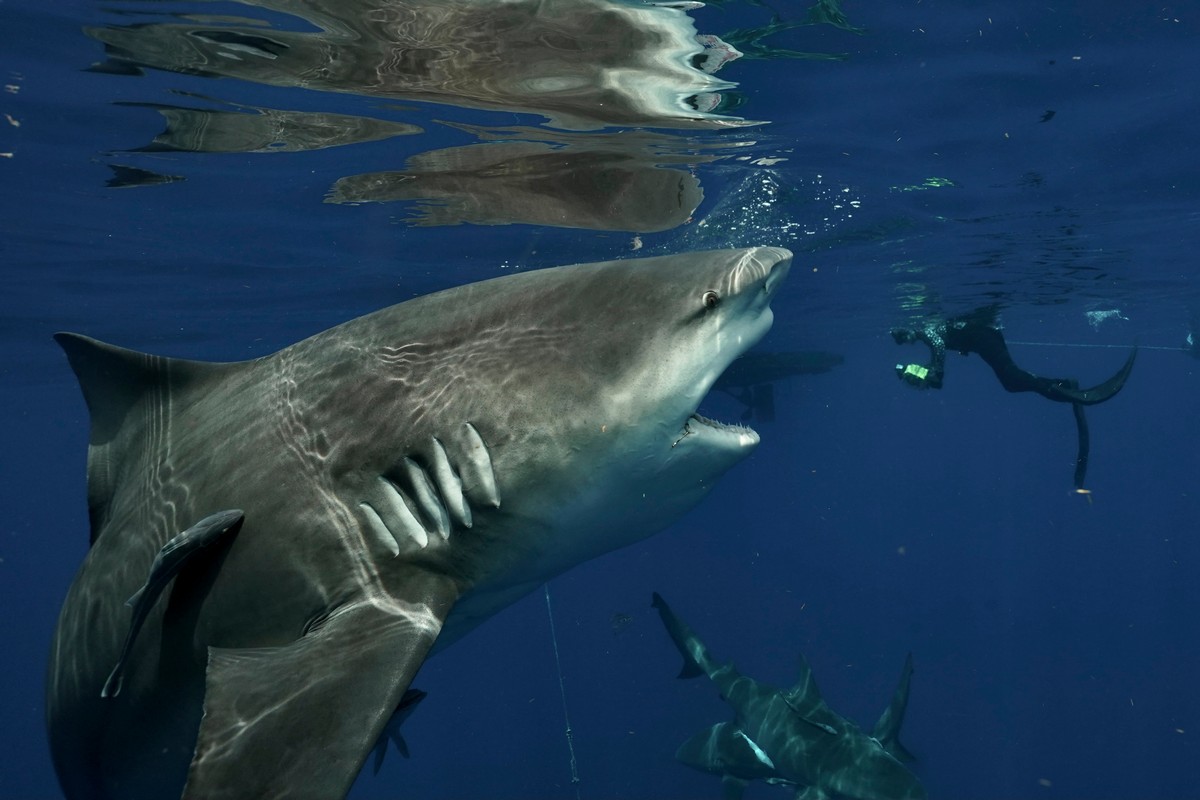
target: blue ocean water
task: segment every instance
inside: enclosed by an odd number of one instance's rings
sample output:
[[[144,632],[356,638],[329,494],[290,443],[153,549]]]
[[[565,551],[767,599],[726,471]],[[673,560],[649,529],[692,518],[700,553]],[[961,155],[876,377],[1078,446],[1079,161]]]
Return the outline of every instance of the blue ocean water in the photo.
[[[2,496],[0,641],[4,642],[2,798],[60,797],[45,741],[43,692],[46,652],[62,598],[88,547],[84,475],[88,414],[52,332],[71,329],[134,349],[212,361],[257,357],[355,316],[430,291],[527,268],[730,245],[780,244],[797,252],[762,352],[829,351],[845,359],[830,371],[776,381],[774,420],[750,420],[764,441],[693,513],[657,537],[581,566],[551,582],[559,671],[543,593],[532,594],[429,662],[415,683],[430,695],[404,726],[411,759],[389,756],[379,776],[363,775],[353,798],[717,798],[720,783],[673,761],[679,742],[730,714],[708,683],[675,681],[679,660],[648,600],[660,591],[720,655],[759,678],[787,687],[804,652],[831,707],[868,728],[886,705],[908,652],[917,666],[903,736],[931,798],[1179,798],[1196,794],[1200,671],[1197,398],[1200,364],[1183,346],[1200,306],[1195,263],[1200,217],[1194,90],[1200,22],[1192,5],[845,0],[846,25],[808,23],[807,5],[728,1],[689,11],[698,32],[720,36],[747,54],[722,66],[716,77],[738,84],[716,110],[766,124],[718,129],[679,128],[651,119],[580,121],[497,100],[462,103],[384,96],[360,83],[290,85],[264,72],[189,68],[153,35],[171,28],[313,32],[316,3],[0,1],[0,176]],[[1068,406],[1004,392],[980,359],[949,354],[944,389],[920,392],[896,380],[893,365],[926,353],[892,343],[890,327],[998,303],[1014,357],[1026,369],[1091,385],[1114,373],[1135,341],[1142,347],[1130,381],[1117,398],[1088,410],[1092,444],[1087,496],[1073,493],[1075,430]],[[566,153],[547,183],[565,186],[591,155],[684,174],[698,205],[651,202],[639,184],[597,219],[586,198],[516,201],[502,162],[483,162],[459,184],[430,175],[474,158],[456,150],[484,144],[520,145],[513,153]],[[232,65],[272,63],[270,42],[209,36]],[[358,194],[345,178],[398,171],[415,173],[392,198]],[[743,407],[714,394],[704,412],[736,420]],[[573,785],[562,700],[565,694],[580,782]],[[621,191],[615,167],[587,186]],[[783,788],[753,785],[747,798],[782,796]],[[346,120],[386,122],[364,133]]]

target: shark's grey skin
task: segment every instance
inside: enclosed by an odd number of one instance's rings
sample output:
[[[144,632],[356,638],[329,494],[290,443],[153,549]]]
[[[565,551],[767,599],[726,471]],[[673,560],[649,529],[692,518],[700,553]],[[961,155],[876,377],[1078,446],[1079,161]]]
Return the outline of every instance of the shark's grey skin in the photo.
[[[801,657],[799,681],[792,689],[785,691],[742,675],[730,664],[717,664],[696,634],[675,614],[657,592],[652,600],[676,646],[684,657],[684,668],[679,677],[709,676],[735,711],[735,722],[719,725],[688,740],[676,755],[687,765],[723,776],[727,797],[739,797],[746,782],[757,779],[796,786],[799,800],[828,800],[833,797],[854,800],[921,800],[927,796],[918,779],[900,762],[912,759],[897,739],[907,705],[912,669],[911,654],[906,662],[896,693],[870,735],[829,708],[821,697],[808,663]]]
[[[550,577],[582,561],[649,536],[695,505],[723,473],[755,449],[759,436],[745,427],[716,424],[693,413],[719,373],[771,327],[770,302],[787,272],[791,253],[777,248],[750,248],[526,271],[429,295],[361,317],[255,361],[218,365],[140,354],[67,333],[58,336],[81,382],[92,417],[87,483],[94,542],[68,594],[53,641],[47,681],[47,717],[53,759],[67,798],[342,798],[432,647],[445,645]],[[155,556],[175,531],[219,508],[242,508],[246,518],[240,533],[210,570],[184,570],[150,612],[127,657],[128,672],[119,697],[100,698],[101,686],[120,653],[130,617],[124,601],[145,580]]]
[[[147,582],[125,602],[133,610],[128,632],[118,660],[101,692],[101,697],[115,697],[120,691],[123,682],[124,666],[130,651],[147,616],[168,584],[190,563],[195,563],[199,554],[207,548],[236,534],[244,521],[244,514],[239,508],[210,515],[173,538],[164,545],[151,565]]]

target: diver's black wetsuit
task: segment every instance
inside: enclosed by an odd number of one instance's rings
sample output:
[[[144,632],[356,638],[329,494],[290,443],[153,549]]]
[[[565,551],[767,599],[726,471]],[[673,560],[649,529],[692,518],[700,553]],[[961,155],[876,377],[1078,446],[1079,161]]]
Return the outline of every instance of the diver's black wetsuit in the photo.
[[[896,365],[897,375],[903,380],[920,388],[942,388],[946,349],[953,349],[965,355],[975,352],[990,366],[1005,389],[1010,392],[1035,392],[1051,400],[1072,404],[1079,437],[1079,444],[1075,474],[1075,487],[1082,491],[1089,451],[1089,434],[1083,407],[1110,400],[1123,387],[1131,371],[1137,352],[1136,346],[1121,369],[1107,381],[1089,389],[1080,389],[1075,379],[1041,377],[1017,367],[1009,352],[1002,333],[996,323],[998,308],[989,306],[966,315],[939,322],[931,322],[919,329],[894,329],[891,333],[896,343],[923,341],[931,350],[932,362],[928,367],[916,364]]]

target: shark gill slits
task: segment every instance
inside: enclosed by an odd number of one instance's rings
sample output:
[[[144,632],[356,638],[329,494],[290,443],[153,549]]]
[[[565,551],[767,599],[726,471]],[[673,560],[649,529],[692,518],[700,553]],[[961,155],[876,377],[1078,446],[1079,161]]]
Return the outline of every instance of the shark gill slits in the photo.
[[[371,536],[375,542],[393,557],[399,555],[400,551],[399,543],[393,534],[374,507],[367,503],[363,502],[359,504],[366,521],[366,530]]]
[[[432,448],[432,470],[434,481],[448,510],[454,521],[466,528],[472,527],[472,515],[463,493],[462,481],[453,469],[443,444],[435,436]]]
[[[419,510],[424,521],[444,540],[448,540],[450,532],[450,523],[449,514],[424,468],[411,458],[405,458],[403,464],[408,484],[412,492],[410,496]]]
[[[456,433],[455,444],[462,457],[458,463],[460,475],[463,482],[464,491],[470,500],[495,508],[500,508],[500,499],[493,466],[487,446],[478,430],[469,422],[464,422]]]
[[[376,515],[389,533],[402,548],[411,543],[422,549],[428,545],[428,535],[425,528],[415,515],[414,510],[416,503],[406,499],[404,492],[386,476],[379,476],[374,485],[367,504]]]

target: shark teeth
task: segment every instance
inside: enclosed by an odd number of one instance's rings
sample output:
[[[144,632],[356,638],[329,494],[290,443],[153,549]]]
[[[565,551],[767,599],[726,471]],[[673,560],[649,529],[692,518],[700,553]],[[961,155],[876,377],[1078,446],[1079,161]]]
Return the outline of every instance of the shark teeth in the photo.
[[[689,417],[689,421],[695,420],[702,424],[719,430],[732,432],[741,434],[748,433],[753,433],[753,429],[747,426],[737,423],[726,423],[706,417],[696,412]]]
[[[685,420],[679,436],[672,444],[672,448],[676,447],[686,438],[697,432],[692,427],[693,422],[723,434],[736,436],[740,444],[747,445],[758,443],[758,435],[753,429],[741,424],[729,424],[703,416],[696,411]]]

